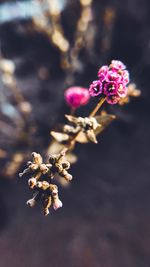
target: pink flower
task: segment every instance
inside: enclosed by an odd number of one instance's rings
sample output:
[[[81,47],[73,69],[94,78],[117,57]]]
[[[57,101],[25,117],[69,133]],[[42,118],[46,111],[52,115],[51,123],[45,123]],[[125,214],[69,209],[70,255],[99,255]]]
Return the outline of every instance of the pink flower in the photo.
[[[125,86],[126,85],[129,83],[129,72],[127,70],[123,70],[120,75],[121,75],[121,79]]]
[[[92,97],[100,96],[101,95],[106,98],[107,103],[112,104],[117,104],[120,99],[121,98],[126,97],[127,93],[127,87],[126,87],[129,82],[129,74],[124,64],[120,61],[116,60],[112,60],[111,64],[108,66],[104,66],[100,68],[98,74],[99,80],[97,81],[93,81],[91,85],[90,84],[89,92]]]
[[[117,60],[112,60],[110,66],[108,66],[112,69],[120,70],[124,70],[126,67],[121,61]]]
[[[98,76],[100,81],[103,82],[104,81],[106,76],[108,73],[109,68],[107,67],[109,66],[105,65],[101,67],[98,72]]]
[[[62,207],[63,205],[60,199],[58,198],[54,200],[53,206],[54,210],[56,210]]]
[[[127,89],[128,91],[127,87],[124,87],[124,86],[121,82],[118,86],[118,92],[117,93],[119,97],[126,97],[127,93]]]
[[[105,81],[109,82],[114,81],[118,83],[121,82],[121,78],[122,78],[120,74],[117,74],[119,73],[115,70],[109,70],[105,78]]]
[[[88,103],[90,99],[90,95],[88,89],[76,86],[68,88],[65,92],[65,99],[68,105],[73,108],[78,108],[83,105],[83,106],[87,104]]]
[[[113,81],[105,83],[104,88],[104,93],[106,96],[113,95],[117,95],[118,90],[118,86],[117,82]]]
[[[91,96],[97,96],[101,94],[102,92],[102,82],[98,81],[93,81],[91,85],[90,84],[89,92]]]
[[[119,96],[115,95],[108,95],[106,98],[106,100],[108,104],[113,104],[111,105],[116,104],[117,104],[120,98]]]

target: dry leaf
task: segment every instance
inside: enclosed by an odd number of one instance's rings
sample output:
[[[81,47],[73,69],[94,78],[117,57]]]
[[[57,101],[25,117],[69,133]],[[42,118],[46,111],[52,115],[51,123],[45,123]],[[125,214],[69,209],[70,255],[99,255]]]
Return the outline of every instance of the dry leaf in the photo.
[[[65,133],[55,132],[56,131],[51,131],[51,133],[50,133],[53,138],[57,141],[61,143],[62,142],[68,141],[69,139],[69,135]]]
[[[97,116],[95,117],[97,121],[101,126],[102,127],[98,127],[94,130],[95,136],[99,135],[116,117],[113,115],[109,114],[105,114],[103,115]],[[82,143],[88,143],[90,141],[86,134],[87,133],[81,132],[80,132],[77,137],[76,140],[77,142]]]
[[[88,130],[87,133],[87,139],[88,137],[89,141],[96,143],[97,143],[96,137],[94,131],[92,130]]]
[[[115,115],[107,114],[106,115],[102,115],[98,116],[95,117],[97,121],[97,122],[102,126],[98,128],[94,131],[96,135],[96,136],[102,132],[116,117]]]

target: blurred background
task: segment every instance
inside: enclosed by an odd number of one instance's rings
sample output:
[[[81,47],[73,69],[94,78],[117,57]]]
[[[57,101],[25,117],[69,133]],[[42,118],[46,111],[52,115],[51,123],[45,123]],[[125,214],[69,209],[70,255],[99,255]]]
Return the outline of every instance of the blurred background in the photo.
[[[150,4],[149,0],[51,0],[1,1],[0,0],[0,162],[1,166],[0,185],[0,267],[47,267],[150,267],[150,261],[150,159],[149,146],[150,126],[149,122],[150,110],[150,94],[149,87],[150,65]],[[64,121],[64,113],[70,112],[64,101],[64,91],[68,86],[77,85],[88,87],[92,80],[96,79],[98,68],[104,64],[109,64],[112,59],[118,59],[124,62],[130,73],[131,82],[135,83],[142,93],[141,97],[133,99],[129,104],[122,107],[114,106],[107,111],[117,115],[117,120],[111,124],[99,138],[99,145],[89,144],[82,146],[77,146],[76,152],[79,156],[78,162],[72,166],[71,171],[74,178],[69,188],[60,187],[60,197],[63,202],[64,207],[56,212],[52,210],[47,218],[42,215],[39,206],[30,210],[25,203],[32,196],[27,186],[27,180],[18,178],[19,171],[23,169],[26,161],[30,159],[31,152],[35,151],[44,155],[50,142],[50,132],[57,123]],[[87,114],[88,110],[95,104],[93,99],[89,106],[80,109],[78,114]]]

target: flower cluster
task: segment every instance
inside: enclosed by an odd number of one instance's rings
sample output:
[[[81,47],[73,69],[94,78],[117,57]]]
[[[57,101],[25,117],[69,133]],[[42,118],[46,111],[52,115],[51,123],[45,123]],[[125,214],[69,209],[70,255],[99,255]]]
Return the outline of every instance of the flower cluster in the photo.
[[[106,98],[107,103],[112,104],[117,104],[121,98],[122,98],[126,97],[127,93],[127,85],[129,82],[129,74],[125,66],[121,61],[114,60],[113,59],[111,63],[108,67],[107,65],[103,66],[99,69],[98,74],[99,79],[95,81],[94,80],[90,86],[89,91],[89,92],[92,97],[102,96]]]
[[[69,167],[70,169],[70,163],[66,160],[64,151],[55,155],[51,155],[49,158],[49,163],[45,164],[40,154],[33,152],[32,155],[32,161],[29,161],[27,164],[28,167],[21,173],[20,172],[20,177],[21,177],[27,174],[29,177],[28,184],[30,189],[34,191],[33,198],[27,201],[27,203],[30,207],[34,207],[36,203],[36,202],[40,200],[42,202],[44,215],[48,215],[50,206],[52,205],[55,210],[61,207],[62,207],[62,203],[59,198],[58,193],[58,189],[56,185],[51,183],[51,181],[57,174],[62,177],[69,181],[72,179],[72,174],[71,176],[68,172]]]

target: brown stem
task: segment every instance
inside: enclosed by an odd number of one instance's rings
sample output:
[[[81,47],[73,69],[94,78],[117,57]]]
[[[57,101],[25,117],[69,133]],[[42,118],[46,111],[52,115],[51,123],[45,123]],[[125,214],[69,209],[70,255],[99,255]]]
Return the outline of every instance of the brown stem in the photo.
[[[89,117],[94,117],[104,102],[105,102],[106,98],[104,97],[103,99],[102,97],[94,109],[90,114]]]
[[[70,115],[74,116],[75,114],[76,108],[73,108],[72,106],[70,113]]]

